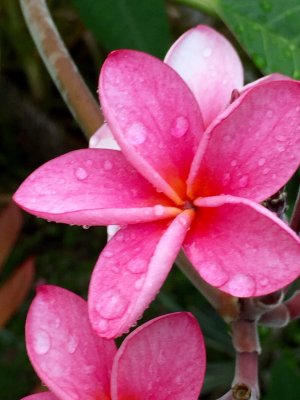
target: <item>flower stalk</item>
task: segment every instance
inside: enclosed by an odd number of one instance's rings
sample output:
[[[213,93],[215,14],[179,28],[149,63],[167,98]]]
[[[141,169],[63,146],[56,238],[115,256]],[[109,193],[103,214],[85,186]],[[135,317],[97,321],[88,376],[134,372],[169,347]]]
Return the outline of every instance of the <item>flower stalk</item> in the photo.
[[[87,87],[69,53],[65,46],[53,21],[45,0],[20,0],[20,4],[29,30],[37,48],[56,86],[74,117],[88,139],[103,123],[103,118],[98,104]]]

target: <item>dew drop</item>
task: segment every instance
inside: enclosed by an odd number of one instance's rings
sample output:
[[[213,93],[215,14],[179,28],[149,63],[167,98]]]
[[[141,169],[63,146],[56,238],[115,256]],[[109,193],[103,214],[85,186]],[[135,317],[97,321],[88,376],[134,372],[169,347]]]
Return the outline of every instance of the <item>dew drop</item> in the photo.
[[[110,258],[114,255],[113,254],[112,252],[108,250],[104,250],[102,253],[102,255],[106,258]]]
[[[268,110],[266,114],[266,115],[268,118],[272,118],[274,114],[272,110]]]
[[[246,187],[248,183],[249,178],[247,177],[249,176],[246,175],[242,176],[239,180],[239,186],[242,188]]]
[[[209,58],[212,54],[212,49],[210,48],[205,48],[202,53],[203,57],[205,58]]]
[[[161,205],[156,205],[152,208],[154,209],[154,214],[157,216],[162,216],[164,213],[164,207]]]
[[[189,128],[189,123],[188,119],[184,116],[179,116],[174,119],[174,120],[171,127],[171,133],[174,137],[179,138],[185,135],[187,132]]]
[[[144,272],[147,268],[147,264],[148,265],[146,261],[142,259],[133,259],[132,261],[131,259],[127,265],[127,269],[131,272],[135,274]]]
[[[237,160],[232,160],[230,164],[232,167],[238,166],[237,165]]]
[[[260,285],[264,287],[268,286],[270,282],[268,278],[266,277],[259,280]]]
[[[223,285],[228,281],[229,277],[226,271],[219,265],[213,262],[209,261],[205,262],[202,262],[200,268],[200,273],[203,279],[212,284],[218,287]]]
[[[44,355],[44,354],[48,353],[51,347],[51,340],[49,334],[44,330],[39,330],[35,331],[33,342],[33,347],[35,352],[40,355]]]
[[[87,172],[84,168],[80,167],[78,167],[75,172],[76,177],[80,180],[83,180],[87,178],[88,177],[88,173]]]
[[[238,273],[239,274],[234,275],[227,284],[226,286],[229,292],[233,295],[240,297],[246,297],[253,296],[255,293],[256,287],[255,280],[250,276],[251,275]]]
[[[264,165],[266,161],[265,158],[260,158],[258,161],[258,165],[261,166],[263,166]]]
[[[100,296],[96,308],[99,313],[103,318],[110,319],[115,319],[121,317],[125,312],[129,304],[122,294],[115,290],[109,290],[101,295]]]
[[[84,373],[90,375],[94,373],[95,373],[96,369],[96,366],[91,364],[85,364],[84,366],[83,364],[83,369]]]
[[[225,173],[222,178],[222,183],[224,186],[228,185],[231,179],[231,177],[230,173]]]
[[[97,331],[100,332],[105,332],[107,330],[108,326],[109,325],[107,320],[103,319],[100,319],[98,322],[97,327]]]
[[[128,141],[133,145],[139,145],[145,142],[145,141],[147,137],[147,131],[145,127],[142,123],[136,123],[132,124],[125,132],[125,136]]]
[[[276,147],[279,153],[280,152],[281,153],[285,151],[285,146],[282,144],[278,144]]]
[[[85,229],[86,230],[90,228],[90,226],[88,225],[84,225],[82,226],[84,230]]]
[[[70,336],[70,337],[67,343],[67,349],[68,353],[73,354],[74,354],[78,346],[79,342],[78,338],[75,336]]]
[[[264,168],[262,172],[264,175],[268,174],[270,172],[270,168]]]
[[[93,163],[94,162],[90,159],[86,160],[86,165],[89,167],[91,167]]]
[[[104,169],[107,170],[107,171],[112,169],[113,165],[111,161],[109,160],[105,160],[104,165]]]
[[[281,142],[285,142],[286,141],[286,137],[283,135],[278,134],[277,136],[276,134],[276,137],[277,141]]]

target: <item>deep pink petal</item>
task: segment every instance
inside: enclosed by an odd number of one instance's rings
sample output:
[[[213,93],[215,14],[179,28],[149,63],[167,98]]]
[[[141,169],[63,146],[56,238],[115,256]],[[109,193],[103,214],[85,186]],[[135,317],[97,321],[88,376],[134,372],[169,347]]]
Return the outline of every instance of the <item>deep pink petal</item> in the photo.
[[[189,178],[189,192],[192,197],[228,194],[244,197],[256,201],[262,201],[280,189],[292,175],[298,167],[300,158],[300,82],[287,80],[283,81],[273,81],[263,84],[259,84],[248,90],[227,109],[206,132],[205,137],[200,146],[194,160]]]
[[[300,238],[271,212],[250,200],[226,195],[199,199],[195,201],[199,208],[197,215],[183,245],[186,254],[196,269],[207,282],[234,296],[247,297],[264,295],[279,289],[290,283],[297,278],[300,272]]]
[[[175,69],[186,82],[194,94],[200,107],[205,126],[206,128],[218,114],[229,104],[232,92],[235,89],[241,90],[243,83],[243,71],[240,59],[236,51],[227,39],[212,28],[202,25],[200,25],[188,31],[178,39],[169,51],[165,59],[166,62]]]
[[[89,141],[89,147],[92,148],[107,149],[120,150],[119,146],[115,140],[110,129],[107,124],[108,123],[104,123],[91,137]]]
[[[112,363],[116,350],[115,345],[113,341],[99,338],[92,329],[88,318],[86,302],[78,296],[64,289],[54,286],[41,286],[32,304],[27,317],[26,326],[26,342],[28,355],[37,373],[46,386],[61,400],[72,400],[77,398],[107,400],[110,389],[110,376]]]
[[[143,325],[130,334],[123,342],[114,361],[112,376],[112,400],[137,400],[144,399],[167,400],[198,400],[204,377],[206,362],[205,348],[202,333],[196,320],[190,313],[173,313],[154,319]]]
[[[59,400],[59,398],[55,396],[55,395],[50,392],[42,392],[44,393],[39,393],[28,396],[25,397],[20,400]]]
[[[193,211],[185,211],[172,221],[161,221],[153,223],[141,224],[129,226],[118,231],[109,242],[101,254],[91,279],[88,299],[90,318],[94,328],[100,336],[109,338],[118,336],[127,331],[140,317],[158,292],[171,268],[189,227],[194,214]]]
[[[185,195],[185,183],[192,160],[203,131],[202,119],[197,102],[187,86],[174,70],[159,60],[140,52],[128,50],[122,50],[111,53],[103,65],[100,76],[99,88],[102,107],[109,125],[127,159],[158,189],[162,191],[176,202],[181,203]]]
[[[81,225],[92,225],[123,224],[167,218],[179,214],[179,209],[172,207],[171,201],[162,194],[157,192],[152,185],[133,168],[119,151],[99,149],[85,149],[71,152],[50,161],[42,166],[29,176],[14,195],[14,199],[18,205],[27,211],[37,216],[53,221]]]

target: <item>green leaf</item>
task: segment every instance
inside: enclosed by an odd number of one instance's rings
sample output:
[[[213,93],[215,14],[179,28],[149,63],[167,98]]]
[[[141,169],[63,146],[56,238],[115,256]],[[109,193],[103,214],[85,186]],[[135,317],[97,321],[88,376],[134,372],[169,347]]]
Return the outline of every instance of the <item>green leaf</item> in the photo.
[[[170,35],[168,21],[165,8],[164,0],[73,0],[75,6],[80,16],[86,25],[92,32],[101,45],[108,51],[120,48],[130,48],[144,51],[159,57],[163,57],[167,50],[170,44]]]
[[[300,33],[299,29],[300,11],[300,0],[253,0],[249,1],[233,0],[218,0],[217,10],[219,15],[236,36],[242,46],[253,60],[256,65],[265,75],[274,72],[280,72],[296,79],[300,79]]]
[[[293,400],[298,400],[300,397],[300,375],[297,367],[296,360],[291,357],[285,355],[275,363],[271,370],[271,374],[270,381],[268,385],[268,391],[265,400],[280,400],[284,399]]]

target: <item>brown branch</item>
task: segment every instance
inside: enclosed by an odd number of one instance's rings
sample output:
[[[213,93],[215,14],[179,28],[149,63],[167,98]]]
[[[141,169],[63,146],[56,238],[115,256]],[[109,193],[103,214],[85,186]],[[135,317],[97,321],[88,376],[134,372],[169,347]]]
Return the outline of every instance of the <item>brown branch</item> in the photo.
[[[103,118],[99,106],[88,89],[61,38],[52,19],[46,4],[45,0],[20,0],[21,7],[28,27],[38,50],[56,86],[74,117],[85,134],[88,139],[102,124]]]

